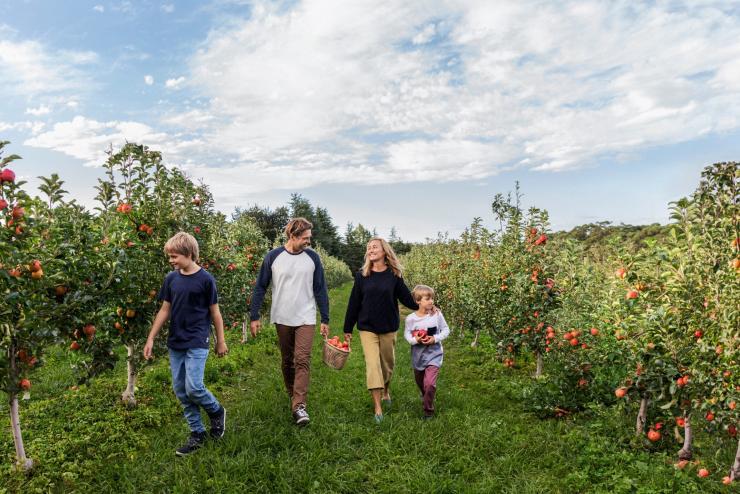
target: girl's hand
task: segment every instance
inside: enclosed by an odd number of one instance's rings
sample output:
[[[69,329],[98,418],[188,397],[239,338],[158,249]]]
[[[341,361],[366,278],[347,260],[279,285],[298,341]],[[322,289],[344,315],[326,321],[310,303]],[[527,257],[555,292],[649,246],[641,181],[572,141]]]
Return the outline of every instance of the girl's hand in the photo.
[[[422,339],[421,343],[428,346],[433,344],[436,343],[436,340],[434,336],[427,336],[423,339]]]

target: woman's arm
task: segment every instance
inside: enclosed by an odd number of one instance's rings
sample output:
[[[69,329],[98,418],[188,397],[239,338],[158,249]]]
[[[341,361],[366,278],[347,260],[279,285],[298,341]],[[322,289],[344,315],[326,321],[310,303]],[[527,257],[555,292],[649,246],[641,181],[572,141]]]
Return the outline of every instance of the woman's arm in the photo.
[[[403,305],[412,310],[418,310],[419,306],[414,299],[410,291],[401,277],[396,277],[396,283],[394,293],[396,299],[400,301]]]
[[[361,292],[362,274],[358,272],[356,275],[346,311],[344,325],[344,333],[347,334],[347,333],[351,334],[357,321],[361,304]]]

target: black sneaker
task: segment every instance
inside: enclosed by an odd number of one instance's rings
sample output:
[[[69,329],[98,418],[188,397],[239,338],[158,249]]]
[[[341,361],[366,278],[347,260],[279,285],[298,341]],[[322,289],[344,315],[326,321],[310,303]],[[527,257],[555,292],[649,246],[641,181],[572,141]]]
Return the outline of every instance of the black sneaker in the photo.
[[[209,415],[211,427],[210,432],[210,436],[215,439],[222,438],[225,432],[226,416],[226,412],[225,407],[221,406],[220,410],[213,415]]]
[[[185,456],[195,451],[201,447],[204,443],[206,439],[206,435],[205,431],[203,432],[192,432],[186,444],[185,444],[176,450],[176,456]]]
[[[296,407],[296,408],[293,412],[293,417],[295,421],[296,425],[301,426],[307,425],[310,420],[309,416],[305,408],[305,405],[301,404]]]

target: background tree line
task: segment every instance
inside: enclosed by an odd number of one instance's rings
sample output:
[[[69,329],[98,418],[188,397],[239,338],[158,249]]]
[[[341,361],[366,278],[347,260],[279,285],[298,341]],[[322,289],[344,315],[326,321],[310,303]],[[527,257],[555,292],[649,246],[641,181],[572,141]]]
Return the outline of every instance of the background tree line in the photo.
[[[357,271],[362,265],[367,242],[378,234],[375,228],[370,229],[360,223],[356,225],[351,222],[346,225],[344,233],[340,234],[339,229],[334,223],[331,216],[326,208],[312,205],[310,201],[301,195],[293,193],[288,204],[273,209],[255,204],[247,208],[237,208],[233,214],[234,221],[243,216],[250,217],[273,246],[283,241],[283,228],[291,217],[303,217],[309,220],[314,226],[312,231],[313,239],[313,244],[319,246],[332,256],[339,258],[347,264],[353,272]],[[402,240],[393,227],[387,239],[399,255],[409,252],[411,248],[411,244]]]

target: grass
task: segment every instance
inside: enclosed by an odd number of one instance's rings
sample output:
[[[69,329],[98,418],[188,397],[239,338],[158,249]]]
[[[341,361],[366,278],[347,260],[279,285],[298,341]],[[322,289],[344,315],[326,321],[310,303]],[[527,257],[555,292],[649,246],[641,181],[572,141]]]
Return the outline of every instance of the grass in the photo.
[[[202,450],[186,458],[176,458],[173,451],[189,434],[171,388],[167,359],[161,359],[141,375],[138,393],[140,406],[128,411],[117,402],[126,376],[120,367],[76,391],[69,391],[74,376],[65,369],[64,351],[53,352],[35,379],[34,398],[22,404],[21,418],[28,455],[40,462],[32,474],[24,475],[12,471],[13,446],[8,426],[1,432],[4,469],[0,472],[0,492],[281,492],[338,493],[344,492],[431,493],[486,492],[516,493],[641,492],[648,493],[733,492],[718,482],[722,475],[714,467],[711,480],[697,480],[694,466],[689,472],[674,469],[672,452],[652,452],[629,437],[630,421],[619,409],[597,409],[568,420],[541,420],[524,411],[530,379],[524,372],[505,370],[486,354],[450,340],[438,384],[436,419],[422,422],[422,409],[411,371],[408,346],[399,335],[396,370],[392,387],[393,403],[382,425],[373,423],[373,408],[364,384],[364,364],[358,339],[345,369],[336,372],[322,364],[320,338],[316,338],[308,408],[313,422],[302,430],[293,426],[279,368],[279,354],[274,331],[266,328],[259,337],[240,346],[237,334],[230,335],[231,354],[225,359],[210,358],[206,373],[207,385],[228,409],[227,435],[221,441],[208,443]],[[339,333],[350,288],[346,286],[331,292],[333,333]],[[714,459],[726,469],[732,452],[725,447],[726,456]]]

